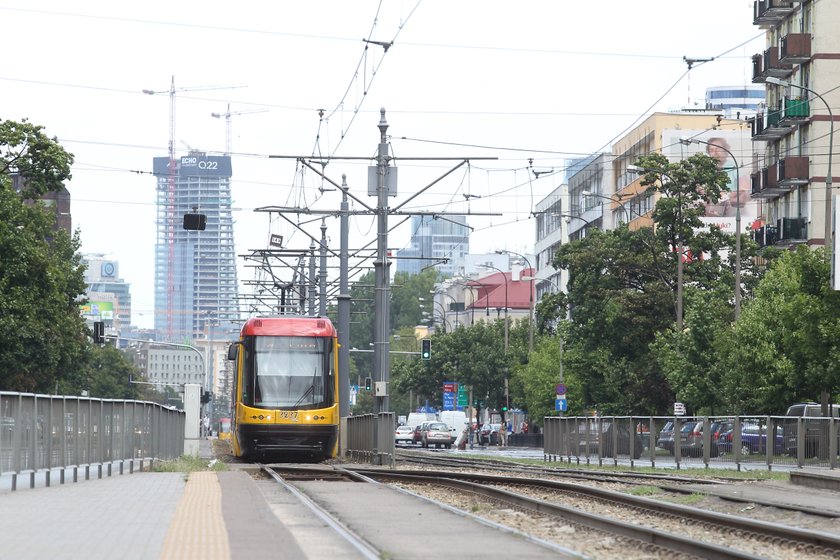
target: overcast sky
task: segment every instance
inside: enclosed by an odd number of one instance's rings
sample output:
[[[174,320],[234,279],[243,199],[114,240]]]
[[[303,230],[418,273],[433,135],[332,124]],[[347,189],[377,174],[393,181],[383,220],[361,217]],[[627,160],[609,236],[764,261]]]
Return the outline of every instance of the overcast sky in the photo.
[[[385,107],[394,157],[499,158],[493,161],[474,160],[412,201],[406,209],[494,213],[501,215],[469,218],[471,253],[504,249],[531,253],[534,239],[533,205],[560,184],[566,159],[609,148],[611,141],[653,110],[665,111],[704,101],[705,87],[751,84],[751,55],[765,49],[760,29],[752,25],[753,0],[592,0],[588,2],[464,0],[377,0],[281,2],[102,1],[0,0],[5,57],[0,74],[0,118],[41,124],[76,156],[71,183],[73,223],[81,232],[83,253],[107,253],[120,262],[120,275],[132,285],[134,323],[152,326],[155,225],[155,179],[150,175],[153,157],[167,155],[171,77],[176,78],[176,148],[181,156],[190,148],[218,154],[225,151],[226,120],[210,114],[231,111],[235,237],[238,253],[267,246],[269,233],[283,233],[288,246],[308,248],[309,240],[254,208],[272,205],[338,209],[340,193],[319,191],[322,182],[312,172],[297,172],[294,160],[269,159],[268,155],[374,156],[379,139],[379,109]],[[443,160],[399,163],[400,203],[458,163]],[[337,183],[345,173],[350,189],[366,199],[368,161],[335,159],[325,171]],[[353,219],[351,248],[370,241],[377,230],[372,216]],[[389,245],[396,250],[407,245],[410,234],[407,224],[391,234]],[[328,221],[330,242],[338,248],[338,223]],[[715,58],[688,71],[684,58]],[[361,39],[394,44],[387,49]],[[535,179],[533,171],[555,171]],[[253,272],[240,268],[240,281]],[[310,230],[320,237],[317,222]],[[144,89],[163,92],[146,96]]]

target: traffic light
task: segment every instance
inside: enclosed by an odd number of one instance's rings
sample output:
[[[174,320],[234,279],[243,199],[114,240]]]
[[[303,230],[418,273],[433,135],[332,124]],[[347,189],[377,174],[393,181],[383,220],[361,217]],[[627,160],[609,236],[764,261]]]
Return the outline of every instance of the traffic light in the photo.
[[[105,335],[104,322],[100,321],[96,321],[93,325],[93,342],[97,344],[101,344],[105,342]]]
[[[212,394],[208,391],[204,391],[201,396],[200,402],[203,404],[207,404],[211,401],[212,397]]]
[[[197,230],[202,231],[206,229],[207,215],[194,212],[192,213],[185,213],[183,219],[183,230]]]
[[[431,339],[421,339],[421,359],[426,360],[431,360]]]
[[[368,392],[372,390],[372,378],[370,377],[366,377],[365,380],[365,391],[369,391]]]
[[[508,408],[507,406],[502,406],[501,408],[502,412],[507,412]]]

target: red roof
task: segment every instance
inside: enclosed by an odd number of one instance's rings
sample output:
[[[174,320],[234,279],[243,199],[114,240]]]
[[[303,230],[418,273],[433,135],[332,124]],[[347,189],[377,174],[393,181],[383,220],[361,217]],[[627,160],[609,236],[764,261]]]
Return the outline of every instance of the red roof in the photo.
[[[512,272],[496,272],[478,280],[469,280],[466,284],[475,288],[475,302],[471,307],[484,309],[489,308],[530,309],[531,302],[535,297],[535,280],[512,280]],[[520,278],[524,276],[533,277],[534,273],[533,269],[527,268],[521,271]]]

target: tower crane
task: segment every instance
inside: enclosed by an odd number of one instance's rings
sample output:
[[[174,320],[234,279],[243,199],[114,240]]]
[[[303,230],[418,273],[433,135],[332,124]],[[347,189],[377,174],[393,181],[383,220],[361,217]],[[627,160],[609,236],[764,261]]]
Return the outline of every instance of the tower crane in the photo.
[[[173,74],[169,90],[160,90],[142,89],[143,93],[149,95],[169,93],[169,128],[166,203],[164,229],[168,255],[167,262],[166,305],[166,318],[167,324],[166,335],[170,340],[173,336],[174,274],[175,250],[175,235],[178,218],[175,207],[176,193],[176,172],[177,168],[175,154],[175,106],[176,92],[213,90],[238,88],[243,86],[205,86],[176,88]]]
[[[255,109],[231,112],[230,108],[230,104],[227,104],[227,109],[225,113],[217,113],[215,112],[211,113],[211,117],[216,118],[225,118],[226,134],[225,155],[229,156],[231,154],[232,142],[232,132],[231,117],[235,115],[241,115],[246,114],[268,112],[268,109]]]

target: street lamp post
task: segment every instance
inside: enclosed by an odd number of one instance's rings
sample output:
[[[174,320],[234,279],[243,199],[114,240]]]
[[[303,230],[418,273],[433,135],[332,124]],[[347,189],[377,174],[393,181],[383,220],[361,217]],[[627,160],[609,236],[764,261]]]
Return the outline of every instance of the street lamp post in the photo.
[[[825,182],[825,195],[826,199],[825,204],[825,248],[832,274],[832,288],[834,288],[834,268],[832,258],[832,159],[834,130],[833,119],[833,114],[830,106],[823,96],[812,89],[808,87],[796,84],[773,77],[767,77],[764,82],[785,87],[794,87],[808,92],[818,97],[825,106],[828,113],[830,126],[827,171]]]
[[[483,288],[485,292],[486,305],[485,308],[485,315],[489,318],[489,287],[486,285],[476,281],[471,280],[467,283],[462,285],[471,289],[476,287]],[[475,307],[476,299],[474,295],[475,294],[471,294],[472,301],[471,305],[472,309],[472,313],[471,326],[475,324]],[[480,297],[480,291],[479,294]]]
[[[625,222],[629,224],[631,220],[629,211],[621,201],[620,198],[617,200],[610,196],[601,194],[586,190],[581,191],[582,196],[590,197],[590,196],[608,200],[612,202],[617,202],[623,213],[625,217]]]
[[[439,295],[449,297],[455,305],[455,328],[459,327],[459,311],[457,305],[459,303],[456,298],[443,291],[439,291],[431,290],[430,293],[435,295]],[[444,307],[445,309],[445,304]]]
[[[505,286],[505,302],[504,347],[505,353],[507,353],[509,344],[508,317],[508,279],[504,271],[494,266],[487,264],[482,264],[477,266],[496,270],[501,273]]]
[[[533,275],[530,280],[529,299],[529,353],[533,352],[534,333],[533,329],[534,323],[534,288]],[[528,258],[523,255],[513,251],[505,250],[497,250],[496,254],[508,254],[516,256],[523,259],[526,263],[531,271],[532,275],[536,273],[531,264]]]
[[[447,326],[448,326],[447,322],[448,320],[446,314],[446,310],[444,306],[439,302],[433,300],[433,304],[439,308],[441,312],[441,317],[444,330],[444,332],[447,332]]]
[[[741,204],[740,187],[739,163],[734,155],[728,148],[723,145],[696,139],[681,139],[680,142],[684,144],[697,143],[717,147],[727,152],[732,159],[735,165],[736,177],[736,192],[737,200],[736,204],[735,227],[736,231],[734,297],[734,317],[736,322],[740,316],[741,298],[741,215],[740,208]]]
[[[564,338],[559,325],[557,330],[559,341],[559,383],[564,385]],[[551,278],[538,279],[543,281],[547,281],[556,288],[556,293],[560,293],[562,291],[557,283]],[[533,276],[529,277],[523,277],[523,279],[532,281],[537,280],[537,278]],[[564,412],[560,411],[560,416],[562,416]]]

